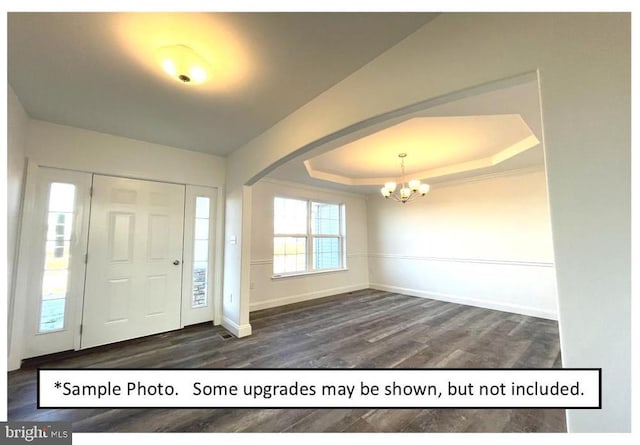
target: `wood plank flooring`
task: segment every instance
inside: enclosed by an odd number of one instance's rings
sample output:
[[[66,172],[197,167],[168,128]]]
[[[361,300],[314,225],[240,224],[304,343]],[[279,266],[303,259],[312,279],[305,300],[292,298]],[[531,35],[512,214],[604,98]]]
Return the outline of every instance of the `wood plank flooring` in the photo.
[[[222,409],[200,410],[176,409],[36,409],[36,367],[41,366],[61,368],[122,367],[157,368],[179,367],[194,368],[222,367],[231,368],[267,367],[342,368],[535,367],[548,368],[561,366],[557,323],[549,320],[373,290],[364,290],[252,313],[251,319],[254,335],[242,339],[221,337],[225,329],[206,324],[90,350],[59,355],[45,362],[33,360],[8,375],[8,420],[61,421],[73,422],[73,431],[83,432],[484,432],[565,432],[565,410],[499,409],[478,410],[474,409],[341,409],[325,410],[303,409]]]

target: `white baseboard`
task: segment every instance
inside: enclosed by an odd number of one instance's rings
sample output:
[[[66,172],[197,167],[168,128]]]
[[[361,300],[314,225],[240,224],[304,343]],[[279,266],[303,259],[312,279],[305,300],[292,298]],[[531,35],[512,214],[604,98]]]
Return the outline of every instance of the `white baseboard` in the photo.
[[[345,286],[318,291],[272,299],[256,302],[250,304],[250,312],[254,311],[276,307],[295,303],[309,300],[331,296],[342,293],[360,290],[369,288],[369,283],[361,283],[361,284]]]
[[[549,311],[537,308],[492,301],[456,295],[426,291],[422,290],[387,285],[376,283],[370,283],[370,288],[380,290],[399,293],[406,295],[437,300],[478,307],[542,318],[553,320],[557,320],[557,315],[554,311]]]
[[[239,338],[245,337],[251,335],[252,331],[251,325],[247,323],[248,324],[239,325],[233,321],[223,316],[222,321],[222,326],[234,335]]]

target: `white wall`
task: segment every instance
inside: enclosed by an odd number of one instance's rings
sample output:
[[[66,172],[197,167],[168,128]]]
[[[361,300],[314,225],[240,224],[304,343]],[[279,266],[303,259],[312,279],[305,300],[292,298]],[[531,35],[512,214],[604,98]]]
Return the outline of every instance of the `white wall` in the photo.
[[[457,91],[536,70],[540,73],[541,96],[550,203],[558,286],[559,316],[563,364],[569,367],[603,367],[603,408],[599,410],[568,410],[569,432],[622,432],[630,430],[630,331],[630,90],[630,48],[631,26],[630,14],[564,13],[445,13],[311,101],[229,156],[226,185],[230,191],[255,180],[282,161],[358,128],[369,127],[395,110]],[[243,274],[236,280],[225,284],[225,295],[233,293],[248,301],[247,287],[248,274]],[[240,231],[247,217],[242,212],[226,222],[229,234]],[[240,256],[225,264],[238,273],[248,268]],[[248,311],[248,303],[237,308]]]
[[[553,319],[557,319],[557,303],[552,241],[544,169],[512,172],[487,178],[437,185],[424,197],[404,205],[376,196],[369,197],[368,206],[370,260],[369,258],[371,287],[432,298]]]
[[[366,202],[363,196],[267,179],[260,181],[252,187],[251,273],[250,310],[258,310],[360,289],[368,288]],[[273,278],[273,202],[275,196],[292,197],[345,203],[346,213],[346,258],[348,270],[292,277]]]
[[[242,281],[241,277],[248,277],[250,273],[251,217],[252,187],[240,186],[227,191],[225,209],[225,230],[224,241],[223,316],[222,325],[240,338],[251,334],[252,330],[249,320],[249,279]]]
[[[135,178],[223,188],[225,181],[225,159],[221,157],[112,135],[93,131],[36,120],[31,120],[29,124],[27,152],[29,159],[38,165],[63,168]]]
[[[14,267],[18,242],[18,237],[21,217],[22,199],[24,187],[25,167],[25,158],[27,129],[29,118],[11,86],[8,85],[7,96],[8,101],[7,116],[7,219],[7,296],[12,296],[13,290]],[[13,299],[8,297],[8,314],[12,314],[13,306]],[[11,336],[12,321],[9,317],[8,326],[9,337]]]

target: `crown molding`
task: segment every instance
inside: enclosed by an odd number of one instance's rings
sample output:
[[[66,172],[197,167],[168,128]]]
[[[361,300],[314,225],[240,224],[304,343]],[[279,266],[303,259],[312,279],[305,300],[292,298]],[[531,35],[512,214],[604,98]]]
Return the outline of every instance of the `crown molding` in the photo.
[[[546,173],[546,169],[544,165],[537,165],[533,166],[525,167],[514,169],[471,176],[467,178],[455,178],[430,184],[432,188],[437,188],[451,186],[468,183],[484,181],[505,177],[518,176],[538,172]]]

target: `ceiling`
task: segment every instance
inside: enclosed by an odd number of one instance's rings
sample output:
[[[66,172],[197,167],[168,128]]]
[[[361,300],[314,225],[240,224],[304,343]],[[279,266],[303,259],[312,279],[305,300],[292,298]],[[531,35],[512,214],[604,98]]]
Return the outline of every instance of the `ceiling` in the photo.
[[[544,157],[541,143],[542,129],[537,80],[530,75],[506,86],[483,88],[481,92],[470,93],[411,114],[380,129],[337,146],[320,147],[281,166],[268,175],[272,178],[361,193],[377,193],[385,181],[398,181],[400,174],[399,153],[408,153],[405,159],[407,179],[422,179],[433,185],[480,176],[530,168],[544,168]]]
[[[521,146],[520,152],[539,144],[538,140],[519,114],[499,115],[444,116],[430,117],[415,117],[362,138],[331,151],[307,160],[305,166],[310,176],[321,179],[331,176],[336,183],[339,177],[344,184],[378,184],[396,179],[400,165],[399,154],[406,153],[405,170],[407,175],[419,179],[442,175],[445,168],[486,159],[488,164],[493,164],[493,158],[517,145]]]
[[[28,113],[32,118],[213,154],[224,155],[245,144],[306,103],[415,31],[437,15],[432,13],[8,13],[8,80]],[[176,44],[189,45],[212,64],[212,80],[202,85],[181,85],[164,74],[158,65],[155,54],[159,47]]]

